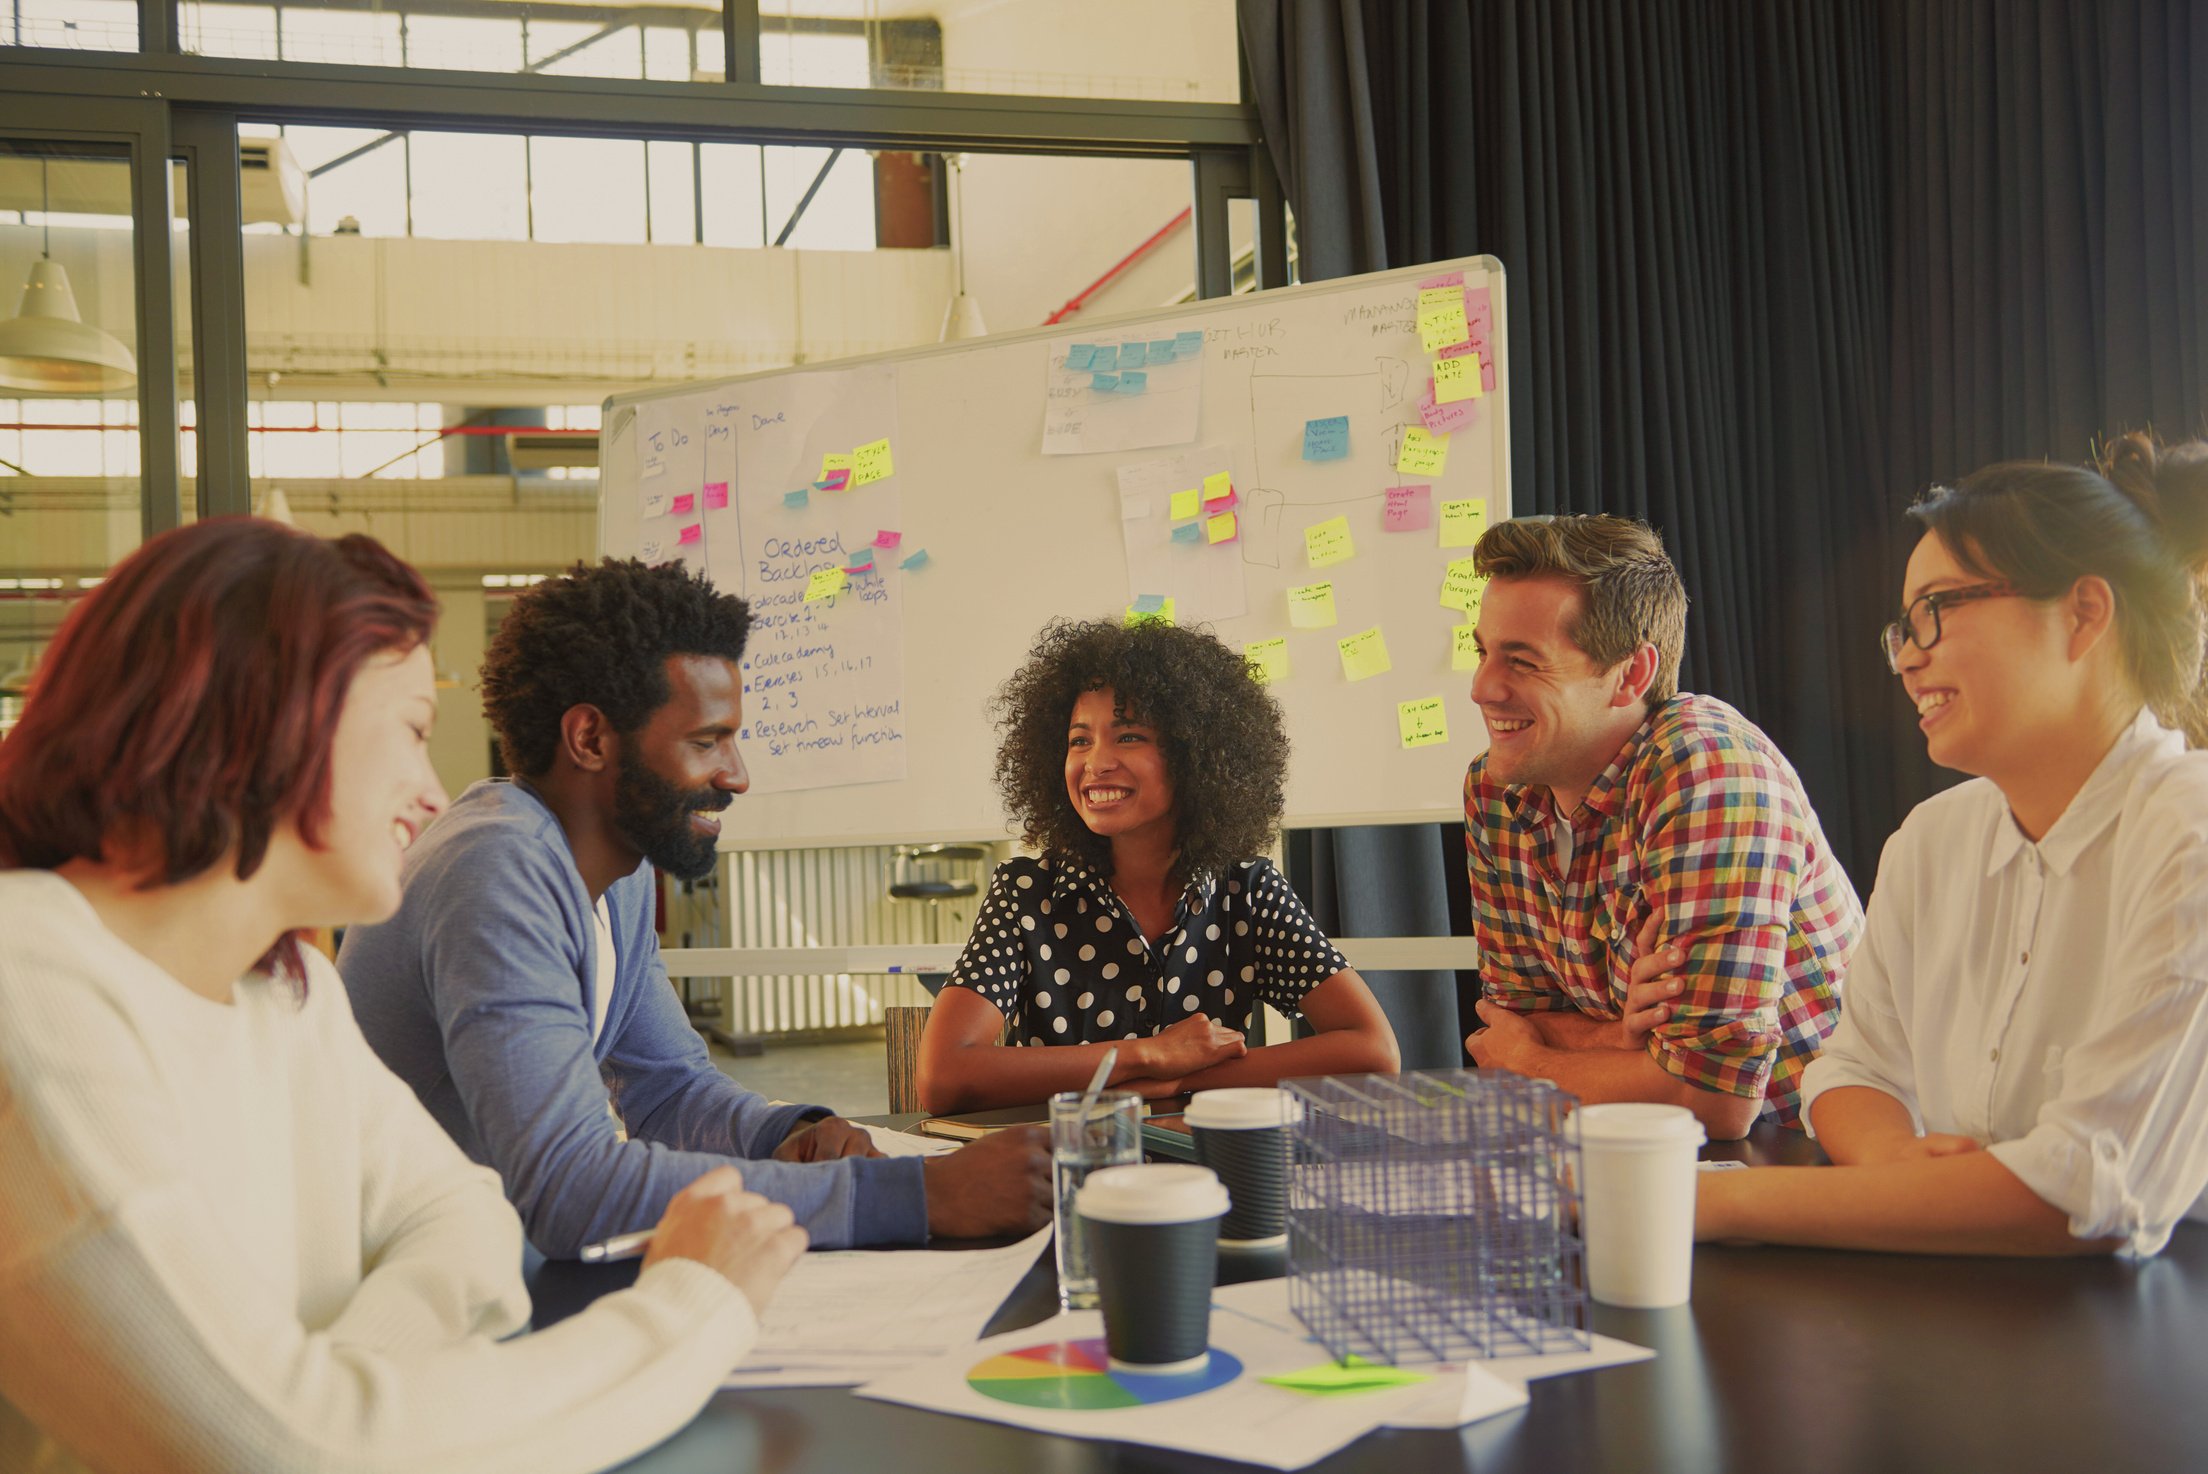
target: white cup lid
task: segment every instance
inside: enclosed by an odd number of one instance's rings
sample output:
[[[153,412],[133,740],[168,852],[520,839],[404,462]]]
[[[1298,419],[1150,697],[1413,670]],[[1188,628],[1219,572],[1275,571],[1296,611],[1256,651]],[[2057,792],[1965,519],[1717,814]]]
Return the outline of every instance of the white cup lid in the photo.
[[[1205,1091],[1195,1095],[1184,1114],[1188,1126],[1208,1129],[1256,1129],[1279,1126],[1302,1119],[1301,1106],[1283,1091],[1272,1087],[1256,1088],[1224,1088]]]
[[[1706,1139],[1706,1133],[1694,1114],[1685,1107],[1652,1103],[1629,1102],[1586,1105],[1573,1112],[1582,1143],[1607,1147],[1667,1147],[1685,1144],[1699,1147]]]
[[[1229,1194],[1209,1167],[1177,1164],[1145,1164],[1104,1168],[1091,1173],[1077,1193],[1075,1210],[1083,1217],[1109,1222],[1131,1224],[1168,1224],[1194,1221],[1223,1216],[1230,1206]]]

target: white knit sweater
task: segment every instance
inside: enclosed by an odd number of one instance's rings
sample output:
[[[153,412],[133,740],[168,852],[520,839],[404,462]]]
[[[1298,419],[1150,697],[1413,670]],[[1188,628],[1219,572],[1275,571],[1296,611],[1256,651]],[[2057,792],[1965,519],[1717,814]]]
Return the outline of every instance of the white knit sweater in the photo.
[[[493,1173],[471,1165],[360,1038],[335,969],[311,953],[307,1000],[264,978],[242,980],[230,1005],[199,997],[107,931],[75,887],[47,871],[0,872],[0,1469],[89,1467],[115,1471],[596,1470],[635,1455],[687,1423],[757,1335],[744,1295],[702,1263],[670,1260],[553,1329],[500,1343],[528,1320],[520,1226]]]

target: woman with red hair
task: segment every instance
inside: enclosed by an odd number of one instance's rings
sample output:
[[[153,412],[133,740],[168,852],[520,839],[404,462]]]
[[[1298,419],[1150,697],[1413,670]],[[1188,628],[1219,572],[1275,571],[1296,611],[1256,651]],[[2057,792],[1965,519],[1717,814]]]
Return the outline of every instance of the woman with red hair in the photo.
[[[0,1468],[157,1469],[597,1469],[631,1457],[687,1422],[756,1337],[756,1312],[806,1242],[787,1210],[743,1191],[732,1169],[703,1178],[669,1206],[636,1285],[548,1331],[499,1343],[528,1322],[520,1227],[495,1175],[470,1163],[361,1041],[334,968],[297,940],[304,929],[385,919],[398,907],[401,851],[446,801],[426,754],[436,697],[429,644],[436,604],[418,574],[367,537],[325,541],[260,520],[225,518],[162,535],[121,564],[63,623],[0,763]]]

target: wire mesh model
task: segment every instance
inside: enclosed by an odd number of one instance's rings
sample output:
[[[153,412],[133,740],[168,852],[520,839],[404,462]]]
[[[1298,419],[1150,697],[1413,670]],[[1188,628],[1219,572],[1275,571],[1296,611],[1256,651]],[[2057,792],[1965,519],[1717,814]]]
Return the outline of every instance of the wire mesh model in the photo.
[[[1302,1114],[1292,1125],[1288,1236],[1290,1306],[1338,1359],[1354,1355],[1392,1364],[1460,1360],[1584,1349],[1589,1345],[1577,1193],[1579,1151],[1565,1124],[1575,1100],[1548,1083],[1495,1072],[1458,1070],[1285,1081]]]

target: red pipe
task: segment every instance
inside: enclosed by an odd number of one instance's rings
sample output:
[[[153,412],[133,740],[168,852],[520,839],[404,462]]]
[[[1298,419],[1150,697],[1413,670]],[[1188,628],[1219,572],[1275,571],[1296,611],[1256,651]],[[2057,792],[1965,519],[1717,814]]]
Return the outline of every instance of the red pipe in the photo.
[[[1046,319],[1045,325],[1056,325],[1079,310],[1106,285],[1155,248],[1168,236],[1189,220],[1192,214],[1192,206],[1185,208],[1169,222]]]

